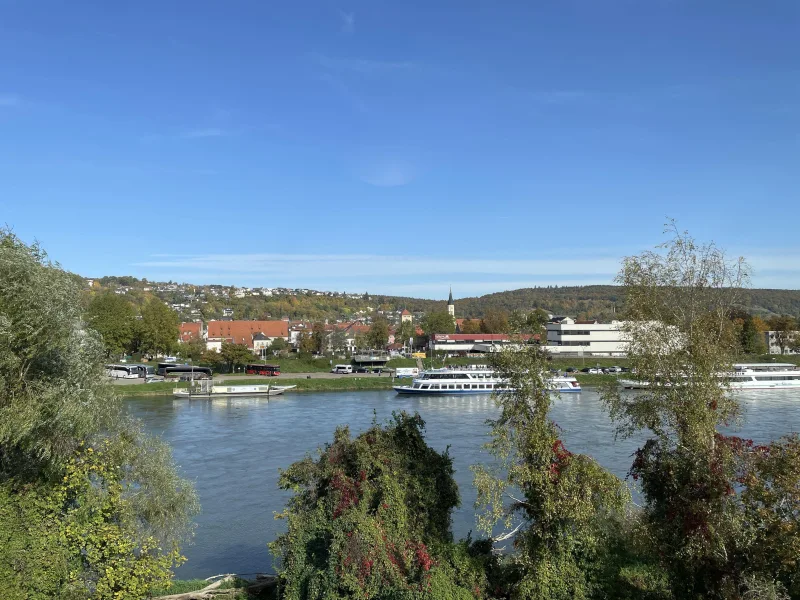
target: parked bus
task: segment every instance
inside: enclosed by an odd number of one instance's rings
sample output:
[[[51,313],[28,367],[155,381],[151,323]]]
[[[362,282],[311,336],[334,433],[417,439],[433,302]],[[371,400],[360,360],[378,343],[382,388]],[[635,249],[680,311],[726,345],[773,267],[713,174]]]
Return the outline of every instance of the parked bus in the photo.
[[[152,365],[136,364],[131,364],[130,367],[137,370],[139,378],[150,378],[155,376],[155,369]]]
[[[253,364],[248,364],[245,368],[246,374],[268,376],[278,376],[281,374],[279,365]]]
[[[211,379],[213,375],[212,373],[212,369],[208,367],[200,367],[188,365],[176,365],[165,368],[164,378],[179,378],[180,380],[201,379]]]
[[[161,376],[166,377],[176,377],[184,379],[192,378],[197,379],[204,379],[212,377],[212,369],[207,367],[202,367],[185,364],[183,365],[177,365],[173,363],[159,363],[156,373]]]
[[[112,378],[119,379],[135,379],[140,377],[140,365],[109,364],[110,365],[105,365],[106,375]]]

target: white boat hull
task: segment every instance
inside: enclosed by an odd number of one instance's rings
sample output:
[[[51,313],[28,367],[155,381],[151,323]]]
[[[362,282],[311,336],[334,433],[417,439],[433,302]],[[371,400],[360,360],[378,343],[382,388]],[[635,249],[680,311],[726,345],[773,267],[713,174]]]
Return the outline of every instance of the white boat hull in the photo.
[[[174,389],[173,396],[177,398],[198,399],[202,399],[222,397],[263,397],[276,396],[297,386],[213,386],[209,389],[194,391],[187,389]]]
[[[742,363],[733,365],[734,371],[718,375],[721,384],[724,380],[730,390],[800,390],[800,368],[790,363]],[[651,384],[647,382],[625,379],[620,379],[619,384],[626,389],[647,389]],[[664,385],[675,385],[682,386],[682,383]]]
[[[497,392],[506,392],[511,391],[506,380],[498,377],[492,369],[485,367],[462,367],[464,368],[433,369],[422,372],[419,377],[414,378],[411,385],[393,386],[394,390],[399,394],[408,395],[487,395]],[[559,393],[579,393],[581,390],[579,382],[573,377],[548,377],[548,384],[552,392]]]
[[[481,389],[475,390],[471,389],[465,390],[451,389],[443,390],[419,389],[408,386],[393,386],[393,388],[398,394],[411,395],[488,395],[497,392],[510,392],[510,388]],[[580,387],[553,387],[550,391],[554,393],[581,393]]]

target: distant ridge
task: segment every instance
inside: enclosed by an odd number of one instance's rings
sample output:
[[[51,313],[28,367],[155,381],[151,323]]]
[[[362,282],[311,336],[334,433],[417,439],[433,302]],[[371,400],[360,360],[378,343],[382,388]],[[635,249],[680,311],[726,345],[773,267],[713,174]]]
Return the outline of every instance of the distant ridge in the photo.
[[[132,302],[139,303],[148,295],[157,295],[169,303],[189,302],[194,306],[200,306],[197,300],[202,297],[208,301],[202,303],[200,314],[192,315],[206,320],[221,317],[223,307],[231,307],[238,318],[251,319],[282,318],[317,320],[351,318],[357,314],[368,314],[368,307],[397,312],[406,309],[414,313],[446,310],[447,294],[440,300],[434,300],[376,294],[347,294],[309,290],[277,290],[272,296],[219,297],[218,292],[233,286],[209,286],[141,281],[132,277],[104,277],[95,280],[94,290],[123,288]],[[455,315],[460,318],[483,317],[487,310],[524,311],[540,308],[551,313],[604,320],[610,320],[624,312],[624,293],[622,287],[609,285],[567,286],[550,286],[518,289],[493,293],[477,297],[458,298],[457,283],[454,289]],[[742,308],[755,315],[766,316],[774,314],[800,316],[800,290],[768,289],[750,289],[742,291]]]
[[[458,316],[471,317],[482,317],[487,310],[530,310],[538,307],[554,314],[569,315],[610,320],[624,309],[624,292],[621,287],[609,285],[591,285],[587,286],[555,286],[519,289],[493,293],[477,297],[455,298],[456,312]],[[795,316],[800,315],[800,290],[764,289],[747,289],[742,291],[743,309],[755,315],[787,314]],[[435,306],[443,310],[444,301],[415,300],[403,298],[408,304],[410,310],[430,310]]]

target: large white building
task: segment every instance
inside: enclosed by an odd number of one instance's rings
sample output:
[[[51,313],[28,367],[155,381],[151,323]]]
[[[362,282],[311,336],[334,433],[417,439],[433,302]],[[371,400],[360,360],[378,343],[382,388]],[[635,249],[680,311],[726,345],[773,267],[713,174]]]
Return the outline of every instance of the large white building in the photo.
[[[589,356],[625,356],[627,352],[627,343],[621,330],[623,322],[600,323],[596,321],[577,321],[567,317],[556,317],[546,325],[547,335],[547,350],[554,355],[577,355],[581,354]]]

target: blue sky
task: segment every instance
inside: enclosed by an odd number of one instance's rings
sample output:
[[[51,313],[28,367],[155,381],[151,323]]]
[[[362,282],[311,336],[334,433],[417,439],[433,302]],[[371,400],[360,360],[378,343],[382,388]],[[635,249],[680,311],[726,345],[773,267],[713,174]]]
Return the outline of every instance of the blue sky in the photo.
[[[499,2],[475,1],[139,2],[127,3],[0,0],[0,219],[26,240],[38,239],[63,266],[84,275],[123,274],[201,283],[305,287],[442,297],[451,283],[457,297],[534,285],[610,282],[622,257],[659,243],[665,218],[752,261],[755,286],[800,288],[799,182],[800,177],[800,4],[794,0],[582,0]]]

